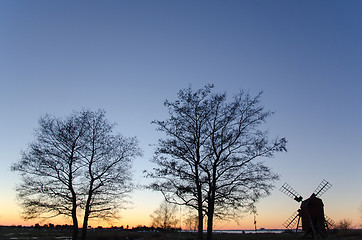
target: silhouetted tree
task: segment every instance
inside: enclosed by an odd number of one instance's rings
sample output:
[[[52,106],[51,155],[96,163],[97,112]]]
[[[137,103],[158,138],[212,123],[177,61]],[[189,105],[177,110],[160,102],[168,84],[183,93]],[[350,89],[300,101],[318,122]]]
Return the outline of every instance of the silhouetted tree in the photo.
[[[140,154],[136,138],[125,138],[117,134],[113,134],[114,124],[110,124],[105,118],[105,113],[101,110],[94,112],[87,110],[75,112],[66,119],[57,118],[46,115],[40,119],[38,128],[35,133],[36,140],[29,145],[29,149],[22,153],[22,159],[17,163],[12,165],[12,170],[20,173],[22,177],[22,182],[17,188],[19,198],[24,211],[24,217],[28,219],[40,217],[49,218],[61,215],[70,216],[73,221],[73,239],[77,239],[78,231],[78,206],[84,210],[83,230],[82,238],[85,239],[88,220],[90,217],[107,218],[114,216],[122,199],[130,190],[130,175],[129,170],[132,159]]]
[[[159,146],[152,161],[159,166],[147,175],[157,180],[150,186],[155,190],[161,191],[167,201],[192,207],[198,211],[198,238],[203,239],[203,215],[207,216],[208,223],[207,230],[207,240],[212,238],[213,217],[225,217],[236,214],[246,208],[253,209],[255,203],[259,198],[269,194],[272,187],[272,182],[279,177],[257,159],[272,157],[275,152],[285,151],[286,139],[267,140],[268,133],[258,129],[272,113],[264,110],[260,103],[260,93],[255,98],[241,91],[231,101],[227,101],[226,94],[216,94],[210,93],[214,85],[209,85],[204,88],[194,92],[191,88],[181,90],[178,95],[178,99],[174,102],[165,101],[165,106],[169,109],[170,118],[164,121],[152,121],[158,126],[158,130],[166,133],[167,138],[159,140]]]
[[[82,233],[82,239],[85,239],[89,218],[97,218],[106,219],[113,218],[121,206],[122,200],[132,189],[130,170],[131,166],[131,161],[135,156],[139,156],[140,152],[136,138],[125,138],[118,134],[113,134],[114,124],[109,124],[104,116],[104,112],[88,112],[89,116],[85,125],[86,129],[90,129],[85,136],[84,151],[80,152],[83,154],[81,158],[82,162],[85,167],[83,181],[88,184],[81,190],[86,190],[86,198],[85,205],[81,205],[84,209],[84,217]]]
[[[342,230],[346,230],[351,229],[352,225],[352,221],[347,219],[344,219],[340,220],[337,224],[336,228]]]
[[[201,164],[206,160],[207,155],[204,154],[205,144],[209,137],[208,135],[207,122],[211,117],[207,100],[208,95],[210,94],[211,86],[209,86],[204,89],[201,89],[194,93],[190,89],[182,90],[178,93],[179,100],[172,102],[166,100],[164,104],[169,109],[170,118],[165,121],[153,121],[154,124],[158,125],[158,130],[166,133],[169,138],[159,140],[159,146],[152,161],[159,166],[148,173],[148,177],[159,179],[150,186],[155,190],[161,191],[168,202],[185,205],[195,209],[198,213],[198,238],[203,239],[203,223],[205,198],[204,193],[207,176],[202,170]]]
[[[11,167],[13,171],[18,171],[22,177],[22,182],[17,188],[18,196],[23,208],[23,214],[25,219],[30,219],[40,217],[55,217],[59,215],[63,215],[70,216],[73,221],[73,239],[77,239],[78,230],[77,207],[80,202],[75,188],[80,183],[76,181],[81,175],[78,151],[83,148],[83,143],[80,139],[85,135],[84,116],[75,114],[64,120],[55,118],[47,114],[39,120],[39,128],[35,131],[36,140],[30,144],[28,150],[22,153],[22,159]]]
[[[176,228],[176,226],[178,222],[176,214],[177,212],[177,206],[169,203],[165,201],[160,204],[159,208],[156,209],[153,214],[150,215],[150,216],[152,220],[152,227],[159,228],[166,230],[173,228]]]
[[[188,209],[188,212],[184,215],[183,219],[183,223],[187,226],[190,231],[196,231],[196,230],[198,226],[198,216],[193,213],[192,209]]]

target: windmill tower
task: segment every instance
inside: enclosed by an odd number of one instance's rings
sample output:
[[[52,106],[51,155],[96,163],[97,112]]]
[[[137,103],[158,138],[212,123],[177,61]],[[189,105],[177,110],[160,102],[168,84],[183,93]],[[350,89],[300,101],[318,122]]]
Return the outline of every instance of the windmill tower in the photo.
[[[291,187],[286,183],[280,188],[280,192],[281,191],[298,202],[301,202],[300,208],[290,217],[282,225],[289,229],[296,228],[297,233],[300,223],[302,224],[302,230],[307,234],[311,234],[315,238],[320,237],[326,235],[327,229],[335,223],[331,219],[324,215],[324,206],[323,202],[319,197],[323,195],[332,185],[327,181],[323,180],[309,198],[303,201],[303,197],[298,193]]]

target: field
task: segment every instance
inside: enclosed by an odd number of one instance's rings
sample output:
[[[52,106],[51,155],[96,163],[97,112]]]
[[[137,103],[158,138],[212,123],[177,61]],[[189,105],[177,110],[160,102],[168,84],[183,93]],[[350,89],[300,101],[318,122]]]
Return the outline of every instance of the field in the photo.
[[[190,233],[179,233],[175,232],[171,233],[159,232],[139,232],[114,229],[91,229],[88,233],[87,240],[174,240],[192,240],[196,239],[196,236]],[[66,240],[71,239],[71,231],[64,229],[40,229],[32,228],[0,227],[0,240],[21,240],[25,239],[40,240]],[[213,240],[284,240],[307,239],[302,237],[302,235],[297,235],[290,233],[257,233],[259,234],[251,233],[244,234],[238,233],[217,233],[213,235]],[[343,231],[330,233],[326,239],[331,240],[355,240],[362,239],[362,230],[349,230],[347,231]]]

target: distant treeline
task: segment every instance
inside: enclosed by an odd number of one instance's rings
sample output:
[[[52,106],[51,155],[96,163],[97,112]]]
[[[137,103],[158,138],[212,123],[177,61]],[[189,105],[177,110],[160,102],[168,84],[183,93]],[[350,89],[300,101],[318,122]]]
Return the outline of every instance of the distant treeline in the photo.
[[[129,228],[128,224],[126,227],[122,226],[114,226],[107,228],[101,226],[95,227],[87,227],[90,229],[110,229],[117,230],[132,231],[141,232],[139,231],[159,232],[167,231],[168,232],[173,232],[178,231],[181,229],[179,228],[170,228],[166,229],[158,227],[139,226],[135,227]],[[36,225],[28,226],[24,226],[20,225],[14,226],[0,226],[2,227],[21,228],[25,228],[46,229],[51,229],[68,230],[72,230],[72,225],[65,224],[63,225],[56,225],[51,223],[47,224],[41,225],[38,223],[34,224]]]

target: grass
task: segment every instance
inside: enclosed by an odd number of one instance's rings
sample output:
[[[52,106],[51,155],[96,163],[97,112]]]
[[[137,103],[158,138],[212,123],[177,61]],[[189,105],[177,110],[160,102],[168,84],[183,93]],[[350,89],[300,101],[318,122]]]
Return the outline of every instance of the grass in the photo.
[[[92,229],[88,231],[87,240],[144,240],[192,240],[196,239],[196,235],[192,235],[189,233],[179,233],[175,232],[171,233],[159,232],[139,232],[114,229]],[[9,227],[0,227],[0,240],[23,240],[27,239],[38,240],[60,240],[71,239],[71,231],[66,229],[44,229]],[[290,233],[260,233],[256,234],[252,233],[245,234],[235,233],[215,233],[213,236],[213,240],[288,240],[309,239],[307,238],[303,238],[302,235],[297,235]],[[326,240],[362,240],[362,230],[345,230],[347,231],[342,231],[330,233]]]

